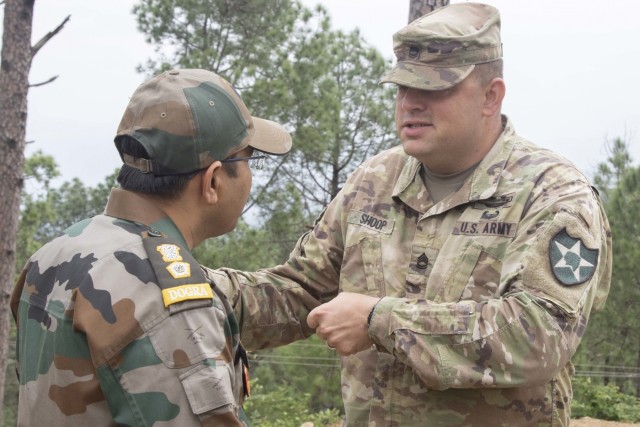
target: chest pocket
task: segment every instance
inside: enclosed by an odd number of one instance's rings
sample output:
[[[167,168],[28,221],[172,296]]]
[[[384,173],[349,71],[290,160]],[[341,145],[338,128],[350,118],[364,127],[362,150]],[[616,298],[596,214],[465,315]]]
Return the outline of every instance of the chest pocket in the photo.
[[[445,232],[446,238],[437,259],[427,286],[425,297],[436,302],[455,302],[464,300],[483,301],[497,297],[504,292],[501,283],[502,260],[509,244],[516,234],[517,222],[508,220],[510,209],[488,209],[467,208]]]
[[[502,266],[502,262],[490,253],[477,241],[469,239],[465,243],[460,252],[453,256],[447,257],[446,261],[439,259],[435,266],[429,282],[435,286],[428,286],[426,298],[438,303],[443,302],[455,302],[463,300],[482,301],[494,298],[500,293],[500,281]]]
[[[383,262],[382,239],[391,235],[394,227],[394,221],[379,217],[363,212],[354,210],[349,213],[348,220],[349,224],[345,241],[345,246],[340,278],[340,287],[342,291],[357,292],[375,296],[385,296],[385,284]]]

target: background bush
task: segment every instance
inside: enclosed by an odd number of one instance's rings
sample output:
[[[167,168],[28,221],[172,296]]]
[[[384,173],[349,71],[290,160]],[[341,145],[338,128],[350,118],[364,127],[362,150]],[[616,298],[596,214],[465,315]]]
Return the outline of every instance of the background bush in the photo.
[[[574,400],[572,406],[572,418],[588,417],[606,420],[636,422],[640,421],[640,399],[628,394],[622,393],[615,384],[611,384],[603,385],[592,382],[591,378],[585,377],[573,378],[574,396]]]

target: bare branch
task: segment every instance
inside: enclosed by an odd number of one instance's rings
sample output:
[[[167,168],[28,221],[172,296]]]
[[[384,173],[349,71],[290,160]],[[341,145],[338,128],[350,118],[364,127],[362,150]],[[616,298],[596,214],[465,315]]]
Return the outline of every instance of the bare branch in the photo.
[[[424,15],[433,11],[438,8],[449,5],[449,0],[409,0],[409,15],[408,22],[410,23]]]
[[[56,80],[59,76],[56,75],[45,81],[40,83],[34,84],[29,84],[29,88],[42,86],[50,83]]]
[[[283,159],[280,159],[279,163],[274,169],[271,175],[265,184],[261,186],[259,193],[255,197],[251,197],[250,203],[245,206],[245,212],[255,205],[261,199],[263,195],[278,176],[278,171],[282,165],[284,161]]]
[[[52,31],[48,33],[44,36],[31,48],[32,58],[36,55],[39,50],[51,39],[58,33],[60,32],[65,25],[70,19],[70,14],[62,22],[62,23]]]

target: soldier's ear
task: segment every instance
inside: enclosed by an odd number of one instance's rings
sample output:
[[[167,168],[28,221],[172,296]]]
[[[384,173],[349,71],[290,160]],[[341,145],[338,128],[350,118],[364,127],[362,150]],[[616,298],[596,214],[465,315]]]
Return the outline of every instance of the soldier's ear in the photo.
[[[219,192],[222,181],[222,164],[218,161],[214,161],[201,175],[200,180],[200,190],[204,201],[209,204],[216,204],[219,198]]]
[[[489,117],[500,113],[502,104],[506,91],[504,80],[501,78],[496,77],[490,81],[488,85],[485,88],[484,96],[485,96],[483,108],[483,115]]]

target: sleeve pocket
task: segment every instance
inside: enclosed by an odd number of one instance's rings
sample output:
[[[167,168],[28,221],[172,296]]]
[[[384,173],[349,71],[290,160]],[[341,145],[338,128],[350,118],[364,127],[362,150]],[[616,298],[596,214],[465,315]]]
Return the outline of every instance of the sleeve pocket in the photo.
[[[232,406],[234,403],[230,374],[226,366],[215,366],[200,365],[182,374],[180,378],[191,407],[194,413],[199,415],[209,411],[227,406]]]

